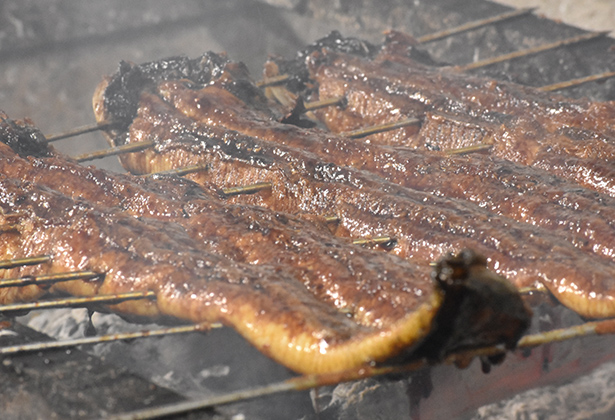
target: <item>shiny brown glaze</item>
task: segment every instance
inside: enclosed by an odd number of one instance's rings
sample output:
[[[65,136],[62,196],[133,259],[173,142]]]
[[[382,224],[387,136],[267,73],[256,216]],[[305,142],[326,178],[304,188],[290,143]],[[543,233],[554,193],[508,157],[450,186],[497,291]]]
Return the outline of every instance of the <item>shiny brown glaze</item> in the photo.
[[[339,133],[414,116],[422,120],[422,126],[402,129],[370,136],[371,142],[429,150],[448,150],[478,144],[493,144],[490,153],[505,159],[543,169],[597,191],[615,196],[615,132],[611,123],[615,116],[615,105],[610,102],[597,103],[586,100],[573,100],[527,87],[459,73],[453,69],[425,66],[410,59],[403,53],[409,45],[400,34],[392,33],[378,54],[373,59],[327,50],[313,53],[307,60],[311,78],[318,87],[317,99],[342,96],[348,100],[345,108],[331,107],[315,112],[333,132]]]
[[[179,225],[149,220],[144,221],[125,214],[118,209],[93,206],[83,200],[74,201],[59,193],[25,182],[8,179],[3,175],[0,180],[2,214],[12,213],[11,222],[19,224],[19,232],[13,233],[10,241],[3,242],[2,256],[11,258],[38,255],[52,255],[53,262],[42,266],[5,270],[2,275],[6,278],[27,275],[78,270],[93,270],[104,274],[103,281],[77,281],[58,283],[49,292],[63,291],[75,295],[91,295],[132,291],[154,291],[157,299],[120,304],[112,309],[116,311],[151,318],[166,316],[197,322],[221,322],[234,328],[262,351],[294,370],[304,372],[322,372],[338,370],[384,359],[416,344],[430,329],[431,320],[439,304],[439,295],[432,286],[422,294],[409,291],[414,297],[409,306],[383,327],[360,325],[332,304],[319,300],[299,281],[283,269],[239,263],[214,253],[207,253],[193,241]],[[18,289],[2,289],[2,303],[34,299],[48,292],[37,285]],[[385,298],[383,293],[371,301],[374,312],[391,304],[377,305]]]
[[[418,267],[393,255],[354,246],[347,240],[331,236],[328,225],[323,219],[306,221],[258,207],[225,203],[220,196],[203,190],[192,182],[181,179],[150,179],[113,175],[97,169],[84,167],[58,156],[24,159],[15,156],[8,158],[10,150],[4,150],[4,156],[0,160],[0,171],[11,178],[20,179],[56,190],[73,198],[81,198],[95,203],[119,208],[129,215],[173,223],[182,226],[198,248],[245,263],[283,268],[294,276],[316,297],[334,306],[358,323],[367,326],[383,326],[403,317],[407,311],[420,305],[424,295],[431,293],[433,288],[428,266]],[[0,150],[7,149],[0,144]]]
[[[547,229],[560,235],[581,250],[595,253],[615,262],[615,199],[579,186],[562,178],[528,166],[520,165],[489,155],[454,157],[448,157],[441,154],[380,145],[333,135],[314,129],[305,129],[277,122],[272,115],[250,106],[219,87],[218,83],[196,92],[180,83],[168,82],[161,86],[162,94],[172,97],[177,105],[191,116],[206,118],[209,124],[219,125],[264,140],[308,151],[333,163],[369,171],[399,185],[441,196],[466,200],[500,215]],[[217,108],[223,108],[225,112],[218,112]]]
[[[231,199],[236,202],[257,204],[279,211],[338,216],[341,220],[339,233],[357,236],[392,235],[398,240],[393,252],[402,257],[416,261],[432,261],[456,249],[471,248],[487,256],[491,267],[520,286],[543,281],[563,303],[588,316],[602,316],[613,311],[610,294],[612,278],[609,265],[595,256],[579,253],[561,237],[493,214],[463,202],[436,197],[432,195],[398,186],[366,172],[340,166],[301,150],[270,141],[264,141],[219,127],[219,121],[225,118],[233,119],[233,112],[224,106],[239,100],[227,92],[219,95],[218,106],[212,108],[200,100],[200,89],[188,86],[182,81],[166,81],[158,84],[158,90],[167,102],[147,91],[142,93],[137,116],[123,138],[127,141],[152,140],[158,144],[154,150],[123,156],[125,166],[138,173],[168,169],[196,163],[207,163],[211,169],[190,177],[213,189],[265,181],[273,182],[273,189],[267,192]],[[578,284],[585,290],[606,290],[605,294],[593,296],[577,296]],[[210,86],[202,90],[217,89]]]
[[[529,323],[529,312],[514,289],[502,289],[505,280],[486,270],[484,263],[470,252],[467,267],[453,278],[467,293],[449,293],[432,282],[427,267],[416,267],[391,255],[366,250],[330,236],[326,228],[263,209],[227,204],[188,181],[180,179],[141,179],[83,167],[48,150],[38,156],[19,156],[12,148],[0,143],[1,190],[3,215],[11,209],[11,222],[20,227],[2,249],[9,256],[53,255],[49,265],[11,270],[5,276],[84,269],[105,273],[103,281],[61,283],[49,290],[88,295],[137,290],[153,290],[158,300],[119,305],[114,310],[148,317],[169,316],[200,322],[220,321],[235,328],[258,348],[294,370],[305,372],[328,372],[354,367],[368,362],[384,360],[401,352],[406,358],[428,333],[442,355],[461,346],[503,343],[512,348]],[[37,287],[27,287],[3,296],[4,302],[33,299],[45,292]],[[501,316],[475,322],[486,311],[492,312],[493,295],[504,301]],[[441,311],[442,294],[451,319],[470,321],[450,325],[444,319],[433,325],[432,318]],[[437,330],[450,337],[451,326],[456,340],[443,340]],[[474,289],[477,282],[484,286],[478,300]],[[462,306],[469,300],[475,303],[471,308]]]

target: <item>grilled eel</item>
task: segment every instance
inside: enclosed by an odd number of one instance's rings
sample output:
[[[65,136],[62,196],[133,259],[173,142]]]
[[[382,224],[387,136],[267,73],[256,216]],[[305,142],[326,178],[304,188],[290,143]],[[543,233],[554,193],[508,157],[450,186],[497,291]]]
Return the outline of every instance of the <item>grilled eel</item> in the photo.
[[[304,87],[303,93],[312,92],[311,100],[345,97],[345,107],[328,107],[314,112],[333,132],[340,133],[368,126],[415,117],[421,119],[421,125],[370,135],[369,142],[429,150],[447,150],[482,144],[491,145],[490,154],[525,165],[531,165],[605,194],[615,196],[615,130],[611,122],[615,117],[615,104],[611,102],[593,102],[586,99],[574,100],[533,88],[458,72],[454,69],[426,65],[408,56],[414,47],[412,38],[397,32],[390,32],[381,48],[349,48],[358,40],[346,39],[335,33],[317,42],[292,61],[276,60],[267,65],[268,74],[274,76],[276,72],[295,72],[297,76],[289,88]]]
[[[223,187],[266,181],[273,183],[270,191],[248,196],[227,198],[231,201],[261,205],[277,211],[338,216],[341,221],[336,234],[354,236],[393,235],[398,245],[391,251],[402,257],[414,261],[431,261],[459,248],[471,248],[487,257],[491,268],[512,281],[519,287],[541,281],[551,290],[558,300],[584,316],[595,317],[609,316],[615,312],[611,297],[614,292],[611,263],[594,255],[580,252],[558,235],[496,215],[462,201],[442,198],[396,185],[366,172],[336,165],[302,150],[240,134],[216,125],[217,117],[204,114],[195,119],[187,116],[200,106],[196,101],[185,108],[168,96],[166,102],[152,91],[169,92],[168,86],[184,81],[164,80],[158,84],[149,84],[138,92],[138,104],[130,103],[137,113],[124,132],[115,128],[108,133],[116,142],[154,141],[156,146],[145,151],[122,155],[122,163],[134,173],[147,173],[195,164],[207,164],[208,170],[189,176],[209,189],[217,191]],[[95,98],[95,110],[99,121],[122,121],[110,113],[103,86]],[[215,113],[226,114],[223,99]]]
[[[0,126],[0,226],[9,219],[14,229],[3,234],[2,258],[51,254],[52,262],[39,266],[21,267],[3,271],[3,278],[87,269],[102,273],[98,280],[57,283],[48,289],[35,283],[21,288],[0,289],[1,303],[35,299],[48,292],[64,292],[76,295],[91,295],[129,291],[153,291],[157,299],[118,304],[114,311],[148,317],[170,317],[199,322],[221,322],[234,328],[260,350],[295,371],[313,373],[337,371],[396,356],[438,358],[455,349],[500,342],[511,348],[529,324],[530,313],[513,287],[506,281],[485,269],[485,259],[470,251],[441,260],[434,273],[387,254],[358,248],[315,229],[312,224],[261,209],[226,204],[185,179],[137,179],[84,167],[57,155],[45,145],[33,141],[32,132],[4,118]]]
[[[178,84],[172,80],[179,71],[167,73],[166,68],[190,68],[190,61],[182,57],[166,61],[165,71],[156,68],[145,75],[150,80],[168,80],[158,91],[159,95],[181,104],[180,108],[188,114],[245,134],[309,151],[335,164],[350,166],[369,171],[397,184],[443,196],[467,200],[486,208],[497,214],[556,231],[577,247],[585,251],[591,251],[611,259],[615,258],[615,200],[541,170],[513,163],[493,156],[472,156],[454,157],[403,148],[394,148],[326,134],[317,130],[304,130],[275,122],[280,116],[253,85],[245,68],[223,57],[211,53],[197,62],[215,66],[217,78],[211,76],[212,71],[196,76],[185,69],[181,74],[189,74]],[[106,118],[104,110],[112,108],[115,119],[127,105],[118,106],[116,96],[125,97],[127,92],[132,95],[132,107],[144,84],[126,83],[118,86],[117,80],[131,80],[142,66],[121,69],[112,81],[101,84],[98,94],[101,121]],[[196,83],[209,84],[201,89],[187,88],[191,78]],[[356,50],[364,50],[359,44]]]
[[[185,83],[168,81],[159,86],[159,94],[188,116],[196,120],[218,125],[258,138],[308,151],[335,164],[355,167],[373,173],[399,185],[448,197],[466,200],[487,208],[494,213],[557,232],[580,250],[595,253],[615,261],[615,199],[588,189],[581,188],[576,184],[534,168],[520,165],[495,157],[472,156],[450,157],[439,154],[380,145],[328,134],[314,129],[308,130],[276,122],[274,112],[267,112],[230,95],[217,83],[198,90],[187,87]],[[215,111],[221,107],[225,109],[223,113]]]

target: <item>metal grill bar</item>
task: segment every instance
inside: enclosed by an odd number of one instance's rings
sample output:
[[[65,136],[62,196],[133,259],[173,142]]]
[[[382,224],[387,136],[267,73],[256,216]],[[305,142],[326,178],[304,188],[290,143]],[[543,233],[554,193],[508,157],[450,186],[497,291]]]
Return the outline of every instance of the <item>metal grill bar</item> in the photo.
[[[408,118],[400,121],[373,126],[360,129],[352,131],[340,133],[341,136],[352,138],[360,138],[368,136],[374,134],[382,132],[389,131],[400,128],[408,126],[418,125],[422,122],[416,118]]]
[[[485,26],[490,25],[514,18],[529,14],[535,10],[535,8],[525,8],[504,13],[491,17],[466,23],[453,28],[422,36],[416,40],[420,43],[427,43],[449,37]]]
[[[604,80],[610,78],[615,77],[615,71],[610,71],[602,73],[588,76],[552,84],[540,87],[539,89],[547,92],[561,90],[569,88],[583,84],[591,82]]]
[[[19,278],[0,280],[0,288],[15,287],[36,284],[47,284],[75,280],[91,279],[102,276],[102,274],[91,271],[77,271],[75,272],[58,273],[35,276],[30,276]]]
[[[366,238],[362,238],[353,240],[352,243],[355,245],[378,244],[388,244],[395,241],[396,240],[392,237],[388,236],[378,236],[380,237]]]
[[[345,97],[334,97],[316,101],[304,103],[304,112],[308,112],[330,106],[338,106],[343,104],[347,101]]]
[[[204,171],[210,168],[208,164],[196,164],[198,165],[193,165],[185,167],[152,173],[143,175],[143,176],[164,175],[168,175],[181,176],[193,173]]]
[[[118,341],[130,340],[140,338],[163,336],[182,334],[199,331],[206,331],[213,328],[221,328],[222,324],[217,323],[213,324],[201,324],[175,327],[126,333],[122,333],[93,337],[86,337],[68,340],[58,341],[50,341],[26,344],[22,345],[10,346],[0,348],[0,355],[4,356],[23,353],[75,347],[82,345],[87,345]]]
[[[494,146],[489,144],[480,144],[455,149],[451,149],[444,151],[448,155],[463,155],[480,152],[489,150]]]
[[[38,256],[21,258],[4,260],[0,260],[0,269],[6,269],[21,266],[37,265],[51,261],[52,257],[48,255],[41,255],[43,256]]]
[[[112,128],[117,124],[111,123],[103,123],[101,124],[96,124],[79,127],[68,131],[64,133],[48,136],[46,136],[46,141],[49,143],[68,138],[100,130],[104,130]]]
[[[141,151],[145,149],[150,148],[154,146],[154,142],[150,141],[143,141],[139,142],[131,143],[106,149],[80,155],[72,157],[78,162],[82,162],[100,159],[105,157],[134,152]]]
[[[131,292],[115,294],[81,297],[72,297],[45,301],[18,303],[14,304],[0,305],[0,313],[18,311],[26,311],[38,309],[49,309],[82,306],[90,304],[114,304],[130,300],[151,299],[156,297],[154,292],[149,291],[147,292]]]
[[[184,402],[142,410],[110,416],[106,420],[145,420],[186,413],[209,407],[286,392],[304,390],[377,376],[415,371],[428,365],[428,361],[420,360],[415,362],[398,366],[366,367],[353,370],[330,374],[301,376],[284,381],[264,386],[238,391],[200,400]],[[548,343],[558,341],[564,341],[582,337],[615,333],[615,320],[591,322],[577,326],[524,336],[519,342],[517,348],[531,348]],[[448,356],[443,362],[447,364],[466,361],[470,358],[499,355],[506,352],[505,348],[500,345],[459,352]]]
[[[457,66],[453,67],[457,70],[464,71],[476,69],[503,62],[519,58],[537,54],[546,51],[558,48],[565,46],[587,41],[605,36],[608,32],[591,32],[582,35],[546,44],[533,48],[526,49],[478,61],[464,65]]]
[[[272,188],[272,182],[260,182],[262,183],[257,183],[244,186],[238,186],[226,188],[222,190],[222,193],[227,196],[239,195],[244,194],[252,194],[263,190],[267,190]]]

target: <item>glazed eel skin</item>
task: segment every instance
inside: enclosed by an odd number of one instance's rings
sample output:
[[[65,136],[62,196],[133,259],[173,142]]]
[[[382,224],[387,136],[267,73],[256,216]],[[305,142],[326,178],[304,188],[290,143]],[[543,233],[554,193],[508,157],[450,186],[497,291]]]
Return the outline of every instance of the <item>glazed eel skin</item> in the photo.
[[[294,370],[302,372],[332,372],[399,355],[440,357],[453,349],[497,343],[513,346],[529,323],[530,312],[509,283],[485,269],[484,259],[470,252],[443,260],[432,278],[427,267],[417,267],[394,256],[357,247],[334,237],[316,224],[258,208],[228,204],[189,181],[174,179],[142,179],[112,174],[79,165],[28,139],[28,127],[17,126],[5,117],[0,127],[3,141],[0,145],[0,219],[17,228],[3,234],[2,258],[52,255],[51,263],[2,271],[3,278],[87,269],[102,273],[98,280],[61,282],[48,289],[35,284],[20,288],[0,289],[2,303],[35,299],[47,293],[62,292],[77,295],[91,295],[129,291],[154,291],[156,300],[133,301],[114,306],[115,311],[147,317],[171,317],[198,322],[222,322],[236,329],[260,350]],[[480,322],[482,310],[495,315],[486,322]],[[459,269],[461,274],[450,276],[448,267]]]
[[[588,189],[581,188],[576,184],[532,167],[524,166],[491,156],[467,156],[457,157],[368,143],[360,140],[331,135],[316,129],[306,129],[276,122],[274,112],[265,112],[263,106],[255,106],[225,92],[223,84],[215,83],[199,90],[188,88],[185,84],[168,81],[159,86],[159,94],[187,116],[262,139],[307,151],[338,165],[349,166],[371,172],[399,185],[441,196],[469,201],[500,215],[547,229],[560,235],[580,250],[595,253],[615,262],[615,199]],[[243,77],[234,73],[233,77]],[[217,112],[222,107],[224,112]]]
[[[118,87],[116,82],[129,74],[143,71],[137,67],[102,83],[94,99],[95,112],[99,121],[119,121],[127,125],[125,129],[109,130],[108,135],[116,143],[150,140],[157,144],[153,149],[122,156],[122,163],[134,173],[147,173],[199,163],[208,165],[208,169],[190,177],[210,189],[268,181],[273,185],[270,191],[253,195],[230,198],[234,202],[257,204],[275,210],[298,214],[309,213],[323,216],[336,215],[341,220],[336,234],[354,236],[393,235],[398,243],[392,252],[411,261],[431,261],[459,248],[471,248],[487,257],[490,267],[520,287],[540,282],[545,284],[561,302],[583,315],[593,317],[609,316],[614,312],[611,262],[592,254],[581,253],[563,238],[555,233],[504,218],[465,202],[443,198],[397,185],[367,172],[336,164],[303,150],[278,143],[272,138],[263,140],[224,128],[217,122],[226,117],[232,120],[236,115],[224,106],[231,94],[246,102],[259,92],[222,70],[218,79],[226,88],[219,90],[219,106],[210,114],[200,101],[200,92],[212,89],[212,78],[203,83],[194,78],[187,81],[167,73],[164,77],[152,78],[136,87],[121,86],[119,92],[129,92],[138,102],[127,102],[135,114],[132,118],[123,119],[114,109],[126,110],[126,104],[116,107],[111,98]],[[243,88],[236,96],[234,91],[240,84]]]
[[[266,66],[271,77],[278,72],[295,72],[297,81],[293,86],[313,100],[344,96],[347,101],[345,107],[329,107],[313,112],[332,132],[341,133],[368,126],[415,117],[421,120],[421,125],[372,135],[367,139],[373,143],[396,145],[424,150],[447,150],[482,144],[493,145],[488,153],[508,160],[542,169],[596,191],[615,196],[615,130],[612,123],[615,117],[615,104],[611,102],[593,102],[586,99],[575,100],[529,87],[462,73],[453,68],[428,65],[409,57],[415,43],[409,36],[391,31],[381,47],[349,48],[358,42],[334,33],[302,51],[296,60],[275,60]]]

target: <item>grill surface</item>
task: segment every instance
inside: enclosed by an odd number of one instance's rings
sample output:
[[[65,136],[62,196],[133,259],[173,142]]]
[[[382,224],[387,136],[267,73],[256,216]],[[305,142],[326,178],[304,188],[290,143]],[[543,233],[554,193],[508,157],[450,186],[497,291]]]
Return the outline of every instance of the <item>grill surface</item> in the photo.
[[[112,73],[121,59],[139,62],[180,54],[195,56],[207,50],[227,51],[232,58],[246,62],[257,79],[267,53],[291,56],[296,50],[333,29],[379,43],[382,31],[394,28],[419,36],[511,10],[504,6],[478,0],[467,0],[461,9],[455,0],[421,1],[398,0],[351,2],[272,0],[265,2],[235,0],[211,4],[194,1],[178,1],[170,14],[165,1],[153,1],[131,8],[118,0],[91,6],[68,0],[3,2],[0,20],[0,107],[13,118],[29,117],[47,134],[93,122],[90,101],[92,91],[103,75]],[[97,346],[93,350],[109,364],[125,367],[107,367],[75,350],[68,358],[64,352],[7,359],[0,372],[0,382],[4,384],[0,407],[9,407],[10,401],[24,401],[21,407],[33,408],[30,417],[90,417],[103,411],[116,412],[213,392],[229,391],[287,378],[291,374],[244,344],[233,331],[224,330],[211,333]],[[528,15],[424,45],[438,61],[458,65],[582,34],[582,30]],[[480,69],[475,72],[536,87],[615,69],[611,38],[599,39]],[[388,409],[390,414],[407,416],[413,414],[412,401],[396,381],[370,381],[322,391],[316,399],[321,408],[328,407],[331,399],[360,393],[372,396],[340,412],[338,406],[325,409],[320,418],[357,415],[367,418],[377,410]],[[221,418],[244,415],[250,418],[285,418],[299,418],[313,412],[310,396],[305,393],[237,404],[219,410],[185,416],[189,418]],[[85,311],[64,311],[22,319],[56,337],[82,335],[89,324]],[[602,339],[575,344],[554,346],[541,351],[544,358],[555,357],[560,363],[571,362],[570,354],[595,345],[594,359],[586,358],[587,368],[608,357],[604,351],[612,342]],[[588,96],[596,100],[615,100],[615,79],[600,83],[588,83],[563,92],[573,97]],[[100,135],[95,133],[57,143],[60,151],[74,155],[106,147]],[[451,368],[444,367],[412,376],[413,390],[434,386],[434,396],[451,377]],[[114,317],[94,316],[98,333],[137,328]],[[11,342],[21,337],[26,341],[30,331],[18,325],[0,339]],[[172,388],[175,392],[158,389],[124,371],[128,365],[131,371]],[[457,383],[480,387],[471,372],[455,371]],[[573,314],[547,311],[537,324],[546,324],[546,317],[572,317],[565,322],[581,322]],[[62,392],[38,393],[32,384],[52,386],[67,385]],[[123,171],[112,157],[97,162],[97,166]],[[123,402],[115,392],[119,389],[126,398]],[[449,404],[456,404],[452,394],[448,395]],[[82,371],[69,368],[80,364]],[[490,408],[482,411],[494,416]]]

